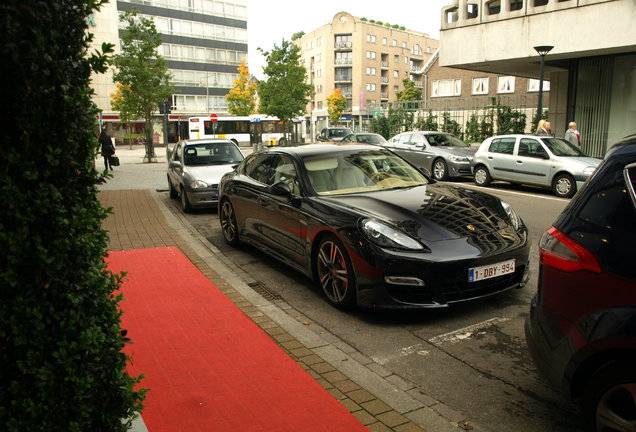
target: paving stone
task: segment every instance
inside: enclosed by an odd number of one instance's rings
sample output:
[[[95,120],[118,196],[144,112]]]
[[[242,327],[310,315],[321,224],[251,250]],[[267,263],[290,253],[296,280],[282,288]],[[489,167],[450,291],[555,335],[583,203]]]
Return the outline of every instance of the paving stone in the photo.
[[[361,390],[355,390],[348,393],[346,395],[357,403],[361,404],[365,402],[367,402],[376,398],[374,395],[363,389],[359,389]]]
[[[392,408],[383,402],[377,399],[375,399],[370,401],[362,403],[361,406],[373,415],[381,414],[392,410]]]
[[[378,420],[390,427],[394,427],[409,422],[409,420],[398,413],[394,411],[387,412],[376,416]]]

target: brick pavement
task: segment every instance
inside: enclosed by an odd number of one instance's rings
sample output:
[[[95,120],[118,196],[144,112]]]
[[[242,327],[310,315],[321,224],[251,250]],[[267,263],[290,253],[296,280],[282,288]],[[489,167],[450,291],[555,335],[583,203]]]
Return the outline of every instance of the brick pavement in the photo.
[[[306,346],[264,313],[236,289],[232,286],[232,282],[223,278],[197,252],[197,245],[191,239],[179,232],[169,223],[152,191],[148,190],[103,190],[98,194],[103,207],[112,207],[113,211],[104,222],[103,227],[109,231],[110,241],[109,246],[110,250],[120,250],[172,246],[177,246],[199,270],[211,281],[239,308],[280,346],[283,350],[356,417],[372,432],[392,431],[399,432],[423,431],[424,429],[396,411],[362,386],[349,378],[311,349]]]

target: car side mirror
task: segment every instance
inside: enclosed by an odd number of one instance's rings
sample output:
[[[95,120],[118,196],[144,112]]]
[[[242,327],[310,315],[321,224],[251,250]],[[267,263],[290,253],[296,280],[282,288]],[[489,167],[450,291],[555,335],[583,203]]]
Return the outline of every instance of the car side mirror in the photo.
[[[181,168],[182,166],[181,162],[179,161],[171,161],[169,165],[170,168],[172,169]]]
[[[276,183],[271,186],[270,187],[270,193],[276,196],[291,197],[292,193],[290,188],[288,184],[284,182],[280,181],[280,182]]]

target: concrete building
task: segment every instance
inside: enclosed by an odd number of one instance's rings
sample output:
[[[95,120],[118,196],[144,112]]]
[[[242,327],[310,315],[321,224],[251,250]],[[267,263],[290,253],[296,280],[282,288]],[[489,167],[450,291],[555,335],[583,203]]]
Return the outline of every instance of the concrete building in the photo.
[[[162,36],[163,43],[157,52],[166,59],[169,70],[172,75],[175,92],[172,97],[171,140],[177,136],[176,120],[213,112],[218,114],[227,113],[226,95],[232,87],[234,81],[238,76],[237,68],[242,60],[247,58],[247,13],[246,0],[119,0],[103,5],[102,9],[89,18],[89,29],[95,36],[93,45],[98,49],[104,41],[115,44],[115,51],[119,53],[119,13],[136,8],[142,16],[153,18],[158,31]],[[93,77],[94,100],[103,113],[103,118],[113,136],[120,139],[126,133],[119,122],[118,113],[114,112],[110,104],[110,96],[116,88],[112,80],[112,71]],[[163,140],[162,118],[158,117],[153,127],[158,141]],[[132,135],[141,134],[142,125],[137,125]]]
[[[575,120],[582,135],[582,148],[590,155],[603,156],[609,147],[620,138],[636,131],[636,24],[636,8],[633,0],[455,0],[453,4],[442,9],[442,27],[440,35],[440,65],[487,73],[539,79],[541,56],[535,51],[534,46],[554,46],[545,59],[546,79],[550,80],[549,118],[556,136],[563,136],[569,122]]]
[[[341,123],[362,128],[366,127],[376,108],[382,103],[396,101],[396,92],[403,89],[402,79],[407,78],[413,80],[418,88],[424,88],[422,73],[425,64],[438,47],[438,41],[423,33],[388,24],[374,22],[353,16],[346,12],[339,12],[334,17],[332,22],[306,34],[294,42],[301,50],[302,61],[308,72],[308,78],[316,91],[307,108],[307,130],[314,138],[317,131],[328,125],[327,98],[336,88],[340,88],[347,101],[348,107]]]

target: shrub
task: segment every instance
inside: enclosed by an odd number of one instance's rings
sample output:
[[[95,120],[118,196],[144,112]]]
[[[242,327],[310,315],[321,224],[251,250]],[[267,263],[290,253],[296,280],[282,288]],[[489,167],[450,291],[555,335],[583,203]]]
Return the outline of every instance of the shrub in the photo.
[[[0,109],[1,117],[10,127],[3,127],[0,133],[0,177],[2,205],[0,209],[0,249],[4,253],[0,265],[0,423],[3,431],[118,431],[127,429],[132,415],[141,408],[145,390],[133,390],[138,379],[126,373],[127,356],[121,351],[127,341],[121,330],[118,289],[122,276],[106,270],[104,257],[109,239],[100,224],[108,212],[99,203],[95,186],[99,176],[94,167],[96,153],[97,111],[91,100],[90,74],[106,70],[106,58],[98,52],[86,57],[91,36],[87,32],[87,17],[99,7],[103,0],[4,0],[1,6],[3,27],[0,37],[3,70],[11,71],[2,82],[3,103]],[[102,46],[104,52],[110,51],[110,46]]]

